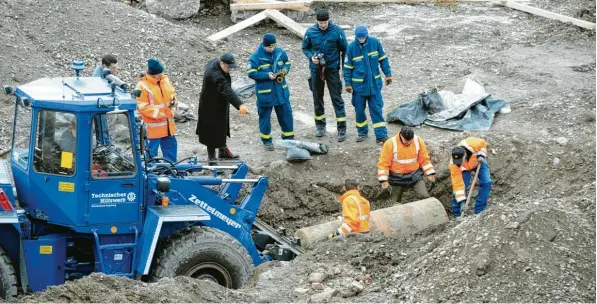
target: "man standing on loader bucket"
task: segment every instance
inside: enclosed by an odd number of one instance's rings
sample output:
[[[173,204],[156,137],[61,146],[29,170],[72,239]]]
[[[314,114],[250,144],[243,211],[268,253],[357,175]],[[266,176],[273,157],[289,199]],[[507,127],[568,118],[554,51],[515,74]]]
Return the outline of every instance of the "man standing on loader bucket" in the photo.
[[[101,77],[104,69],[108,69],[110,70],[112,74],[116,74],[117,70],[117,57],[111,54],[107,54],[102,57],[101,64],[98,65],[94,71],[92,75],[92,77]]]
[[[273,151],[274,147],[272,142],[271,127],[271,116],[272,108],[275,109],[276,115],[281,128],[282,139],[294,139],[292,108],[289,101],[289,91],[285,76],[289,73],[291,64],[285,51],[276,46],[276,37],[273,33],[268,33],[263,36],[263,41],[249,59],[248,76],[255,81],[256,85],[255,89],[257,98],[257,105],[259,120],[260,137],[264,146],[267,151]]]
[[[177,151],[176,126],[175,127],[173,108],[177,105],[176,92],[168,76],[164,74],[164,67],[156,58],[150,58],[147,63],[147,72],[141,75],[137,84],[136,88],[141,90],[141,94],[137,99],[137,108],[147,129],[148,148],[153,157],[157,157],[158,153],[158,147],[161,147],[163,157],[173,162],[177,162]]]
[[[222,159],[239,159],[238,155],[234,155],[229,149],[226,144],[226,137],[230,137],[229,114],[229,106],[230,104],[240,111],[241,115],[247,115],[249,111],[236,94],[231,87],[231,78],[229,72],[238,67],[232,54],[226,53],[218,59],[213,59],[206,65],[200,97],[198,111],[198,119],[196,133],[199,138],[199,142],[207,147],[209,162],[210,165],[217,165],[217,160],[215,152],[216,148],[219,148],[218,158]]]
[[[356,141],[361,142],[367,138],[368,134],[368,125],[365,110],[368,104],[377,143],[383,145],[388,138],[386,124],[383,117],[383,100],[381,95],[381,91],[383,84],[381,77],[380,66],[385,76],[385,84],[388,85],[393,81],[388,58],[381,43],[377,38],[369,36],[367,27],[364,25],[358,25],[355,30],[355,41],[350,43],[344,63],[343,72],[346,93],[347,92],[352,94],[352,103],[355,108],[356,116],[356,123],[358,135]]]
[[[430,197],[423,179],[425,175],[430,181],[435,182],[435,170],[431,163],[426,146],[422,138],[415,136],[412,128],[404,125],[399,133],[385,142],[382,149],[377,166],[378,170],[377,176],[383,191],[390,191],[392,201],[400,202],[403,192],[408,188],[412,187],[419,199],[424,199]]]
[[[310,71],[309,86],[313,94],[315,118],[315,122],[317,130],[316,137],[322,137],[325,133],[326,122],[324,108],[324,86],[326,81],[335,112],[338,133],[337,138],[338,142],[343,142],[346,138],[346,115],[344,102],[341,95],[342,91],[342,84],[339,73],[344,59],[348,43],[343,29],[330,21],[329,12],[324,9],[317,11],[317,23],[306,30],[302,45],[303,52],[309,60]]]
[[[481,138],[470,137],[463,140],[457,146],[453,148],[451,160],[449,166],[453,190],[452,207],[452,212],[455,217],[461,216],[461,207],[466,201],[466,189],[473,192],[473,189],[468,189],[470,185],[471,171],[478,169],[479,189],[476,199],[474,213],[477,214],[485,210],[492,185],[492,181],[490,175],[490,170],[487,164],[487,144],[485,140]]]
[[[342,206],[342,213],[343,221],[341,227],[328,236],[328,240],[336,236],[341,235],[345,235],[351,233],[359,233],[368,234],[370,230],[370,202],[361,196],[357,182],[351,179],[346,179],[344,187],[345,193],[337,199]]]

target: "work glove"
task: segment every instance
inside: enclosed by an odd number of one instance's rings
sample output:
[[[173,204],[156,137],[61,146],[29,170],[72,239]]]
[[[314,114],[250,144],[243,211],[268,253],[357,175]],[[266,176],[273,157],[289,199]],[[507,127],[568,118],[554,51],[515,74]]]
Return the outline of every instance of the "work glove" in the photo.
[[[338,236],[338,232],[336,231],[335,230],[332,234],[328,235],[328,240],[330,240],[334,238],[332,237]]]
[[[391,192],[391,188],[389,184],[389,182],[385,181],[386,182],[382,182],[381,185],[382,192],[392,193]]]
[[[436,181],[436,177],[435,174],[430,174],[432,175],[427,175],[427,179],[432,182],[435,182]]]
[[[392,82],[392,78],[391,76],[387,76],[385,79],[385,83],[386,85],[390,85]]]
[[[486,163],[486,160],[484,156],[479,155],[477,159],[480,164],[482,163]]]
[[[349,93],[353,93],[353,88],[350,86],[346,86],[345,89],[346,92]]]
[[[246,106],[243,104],[241,104],[239,108],[240,113],[241,115],[245,115],[248,114],[248,110]]]

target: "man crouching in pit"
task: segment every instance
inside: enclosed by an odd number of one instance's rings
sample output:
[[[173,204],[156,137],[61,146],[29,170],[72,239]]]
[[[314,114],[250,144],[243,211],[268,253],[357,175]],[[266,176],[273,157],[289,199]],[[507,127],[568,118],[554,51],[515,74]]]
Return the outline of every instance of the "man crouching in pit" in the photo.
[[[336,236],[341,235],[345,235],[351,233],[357,233],[368,234],[370,230],[369,218],[370,216],[370,204],[360,193],[358,184],[354,179],[346,179],[344,189],[345,193],[337,199],[342,206],[342,213],[343,221],[341,227],[328,236],[328,240]]]

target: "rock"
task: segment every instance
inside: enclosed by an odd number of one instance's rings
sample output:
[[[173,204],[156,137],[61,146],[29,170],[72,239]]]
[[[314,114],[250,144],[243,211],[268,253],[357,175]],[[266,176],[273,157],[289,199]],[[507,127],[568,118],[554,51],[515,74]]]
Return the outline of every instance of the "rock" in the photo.
[[[355,292],[358,293],[360,293],[364,288],[364,287],[361,283],[354,281],[353,281],[350,286],[350,289]]]
[[[315,282],[311,284],[311,288],[314,290],[323,290],[325,289],[325,285],[323,283]]]
[[[309,291],[309,289],[307,288],[301,288],[299,287],[294,290],[295,293],[299,295],[304,295],[308,293]]]
[[[357,294],[354,291],[345,289],[340,291],[340,296],[343,298],[347,298],[355,296]]]
[[[201,7],[201,0],[147,0],[145,3],[147,9],[149,13],[167,17],[175,19],[183,19],[188,18],[198,13]]]
[[[311,273],[308,277],[308,281],[312,283],[316,282],[319,283],[323,282],[325,279],[325,274],[320,272],[313,272],[315,273]]]
[[[478,276],[482,276],[486,274],[488,272],[490,263],[490,258],[488,253],[487,252],[483,252],[478,256],[476,264],[476,273]]]
[[[519,222],[515,222],[517,221],[513,222],[512,222],[508,224],[505,228],[510,229],[517,229],[519,226],[520,225]]]
[[[569,140],[567,138],[563,137],[559,137],[554,140],[558,143],[558,144],[562,146],[566,146],[568,144]]]
[[[314,303],[320,303],[330,299],[338,294],[338,290],[331,288],[327,288],[322,292],[311,296],[310,300]]]
[[[556,165],[558,165],[560,163],[560,159],[556,157],[553,159],[553,164]]]

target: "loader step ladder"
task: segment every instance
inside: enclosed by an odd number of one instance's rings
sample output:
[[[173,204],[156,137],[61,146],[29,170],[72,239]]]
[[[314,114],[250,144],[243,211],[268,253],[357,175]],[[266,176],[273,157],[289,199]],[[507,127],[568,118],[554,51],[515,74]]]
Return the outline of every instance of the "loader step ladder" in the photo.
[[[255,219],[254,225],[260,232],[268,235],[274,239],[274,240],[280,244],[280,248],[287,249],[289,250],[298,256],[305,253],[305,250],[299,246],[290,238],[286,236],[281,235],[273,228],[258,218]]]
[[[100,241],[99,236],[95,230],[92,231],[94,236],[96,246],[96,253],[100,262],[101,272],[107,274],[104,265],[104,261],[103,250],[108,249],[132,249],[132,256],[131,273],[109,273],[113,275],[122,276],[134,279],[135,268],[134,265],[136,265],[137,249],[139,234],[138,230],[135,226],[131,226],[131,229],[134,230],[135,237],[134,239],[134,243],[130,243],[112,244],[101,245]]]

